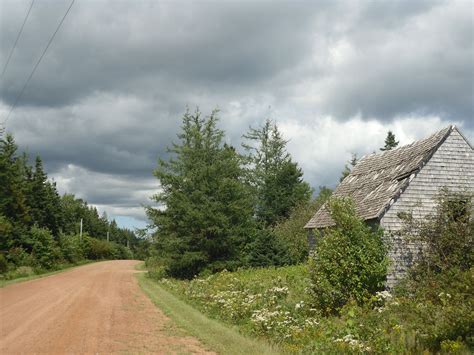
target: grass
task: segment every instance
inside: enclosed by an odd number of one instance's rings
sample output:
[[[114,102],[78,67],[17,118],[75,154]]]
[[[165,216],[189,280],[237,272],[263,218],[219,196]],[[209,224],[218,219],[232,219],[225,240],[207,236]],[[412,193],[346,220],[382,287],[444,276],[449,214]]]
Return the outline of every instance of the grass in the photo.
[[[135,270],[140,271],[147,271],[146,266],[144,261],[141,262],[135,265]]]
[[[0,279],[0,288],[13,284],[29,281],[50,276],[63,272],[67,271],[74,268],[85,265],[91,263],[98,261],[85,260],[74,264],[66,264],[62,266],[59,266],[59,269],[51,271],[42,272],[38,274],[29,275],[7,280],[3,279]]]
[[[451,353],[462,354],[473,353],[474,343],[472,332],[474,321],[474,296],[474,269],[465,271],[453,270],[444,274],[432,275],[413,285],[399,288],[391,294],[387,292],[379,292],[360,306],[352,301],[345,305],[338,314],[324,316],[312,302],[308,270],[306,264],[277,268],[246,269],[233,272],[221,272],[205,277],[199,277],[189,281],[161,278],[154,281],[159,288],[163,289],[182,302],[187,303],[210,318],[223,323],[247,336],[265,340],[274,345],[282,352],[302,354],[327,353],[346,353],[350,354],[371,353],[394,353],[398,354],[421,353]]]
[[[154,303],[160,308],[179,326],[185,330],[191,335],[199,339],[213,350],[219,353],[232,354],[278,354],[282,352],[275,347],[257,339],[252,339],[241,334],[235,329],[227,326],[216,320],[210,319],[163,288],[155,281],[147,277],[144,273],[136,274],[141,287]]]

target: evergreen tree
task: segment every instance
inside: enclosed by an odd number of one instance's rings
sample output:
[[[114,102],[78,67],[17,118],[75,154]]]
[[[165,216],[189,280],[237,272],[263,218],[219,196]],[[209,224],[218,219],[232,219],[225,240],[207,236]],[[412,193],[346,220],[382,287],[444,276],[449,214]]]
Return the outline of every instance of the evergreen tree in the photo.
[[[28,207],[25,194],[27,187],[25,183],[24,175],[25,169],[23,160],[18,158],[16,154],[17,148],[12,135],[8,134],[5,140],[0,140],[0,212],[7,218],[12,221],[17,222],[28,223],[30,219]]]
[[[57,236],[61,227],[61,221],[62,215],[60,207],[60,198],[56,188],[56,184],[49,181],[43,167],[42,159],[37,155],[35,162],[35,170],[30,181],[30,189],[28,198],[31,209],[33,220],[39,227],[46,228],[50,230],[54,236]]]
[[[178,135],[179,143],[173,145],[169,152],[173,155],[168,161],[160,160],[154,173],[160,182],[161,192],[154,197],[155,201],[163,207],[159,209],[148,208],[148,215],[157,229],[155,240],[162,253],[168,260],[167,272],[174,277],[191,278],[205,268],[215,271],[225,268],[232,268],[238,265],[243,247],[252,229],[252,201],[247,187],[243,182],[243,171],[241,165],[241,158],[234,148],[223,144],[224,132],[217,128],[217,111],[213,112],[209,117],[204,118],[197,109],[193,115],[188,110],[183,117],[182,132]]]
[[[242,146],[248,151],[249,180],[255,191],[257,201],[255,211],[257,220],[265,226],[272,226],[281,219],[288,217],[292,208],[301,203],[309,200],[312,192],[310,187],[302,178],[303,174],[297,163],[292,161],[291,157],[286,150],[287,142],[283,138],[275,122],[267,119],[263,126],[257,129],[251,128],[244,138],[249,141]]]
[[[131,251],[123,246],[115,243],[107,243],[85,235],[82,241],[72,235],[79,232],[79,220],[84,218],[85,230],[92,231],[105,239],[109,223],[105,217],[100,218],[96,209],[88,206],[86,202],[76,198],[72,195],[65,195],[61,198],[57,191],[56,184],[48,179],[40,157],[36,157],[34,170],[28,163],[28,158],[26,154],[18,155],[16,145],[12,136],[8,135],[0,141],[0,272],[4,273],[19,266],[31,266],[49,269],[54,267],[57,263],[66,260],[73,262],[79,261],[91,254],[101,258],[131,258]],[[132,247],[139,242],[132,231],[119,228],[115,226],[117,230],[118,240],[123,240],[125,245],[129,242]]]
[[[27,170],[25,166],[25,160],[17,157],[17,148],[12,135],[8,134],[5,138],[0,140],[0,237],[0,249],[5,250],[15,246],[20,246],[24,241],[28,226],[31,221],[30,210],[26,199],[27,187],[25,179],[25,174]]]
[[[388,131],[387,136],[385,140],[385,146],[382,148],[380,148],[381,151],[385,151],[390,150],[397,147],[399,143],[399,141],[396,141],[395,135],[390,131]]]

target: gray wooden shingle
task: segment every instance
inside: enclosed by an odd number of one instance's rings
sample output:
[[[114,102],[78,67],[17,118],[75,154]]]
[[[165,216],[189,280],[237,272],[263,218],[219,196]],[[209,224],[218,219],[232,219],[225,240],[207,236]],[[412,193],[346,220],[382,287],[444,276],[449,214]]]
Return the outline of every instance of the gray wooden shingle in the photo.
[[[364,220],[379,218],[403,190],[414,176],[432,156],[443,142],[456,127],[451,126],[441,130],[427,138],[399,148],[362,157],[351,172],[337,187],[333,194],[334,197],[350,197],[354,200],[357,212]],[[324,204],[304,227],[308,229],[321,228],[335,225],[325,205]]]

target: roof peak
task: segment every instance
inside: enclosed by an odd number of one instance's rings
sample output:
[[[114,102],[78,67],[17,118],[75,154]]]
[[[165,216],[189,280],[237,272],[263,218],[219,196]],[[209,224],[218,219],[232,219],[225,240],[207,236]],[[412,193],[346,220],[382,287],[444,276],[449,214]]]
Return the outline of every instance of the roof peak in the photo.
[[[360,216],[365,219],[379,218],[387,206],[409,183],[415,174],[422,168],[455,129],[458,131],[454,125],[450,125],[425,138],[413,142],[395,149],[369,155],[360,159],[351,172],[337,187],[332,196],[340,197],[349,196],[356,202],[356,208]],[[325,208],[321,208],[307,224],[305,228],[319,228],[332,225],[333,221]]]

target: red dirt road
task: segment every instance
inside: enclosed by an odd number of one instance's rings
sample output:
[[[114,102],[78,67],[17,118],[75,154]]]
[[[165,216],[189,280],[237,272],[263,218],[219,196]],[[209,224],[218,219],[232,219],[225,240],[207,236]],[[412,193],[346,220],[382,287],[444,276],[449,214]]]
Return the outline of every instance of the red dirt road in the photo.
[[[44,278],[8,286],[0,289],[0,354],[35,353],[60,354],[69,353],[161,353],[169,354],[180,353],[207,353],[204,347],[197,339],[184,335],[142,292],[133,274],[137,261],[107,261],[87,265],[65,272]]]

